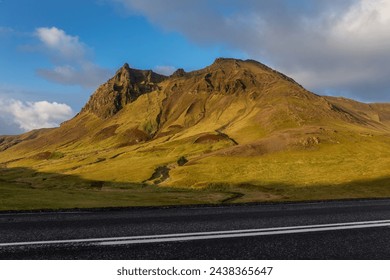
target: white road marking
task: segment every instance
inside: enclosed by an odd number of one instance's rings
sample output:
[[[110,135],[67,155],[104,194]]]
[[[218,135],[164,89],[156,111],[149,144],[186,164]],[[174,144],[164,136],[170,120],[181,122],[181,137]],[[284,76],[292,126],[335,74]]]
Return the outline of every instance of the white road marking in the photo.
[[[315,225],[301,226],[287,227],[269,228],[261,229],[239,230],[226,231],[206,232],[179,234],[160,235],[152,236],[146,236],[130,237],[125,240],[105,241],[99,243],[99,245],[117,245],[134,244],[157,243],[169,242],[188,241],[194,240],[217,239],[243,237],[289,234],[298,233],[302,233],[326,231],[367,228],[390,226],[390,220],[383,221],[376,221],[364,222],[346,223]]]
[[[132,244],[136,244],[172,242],[198,240],[243,237],[275,235],[329,231],[353,229],[384,227],[390,226],[390,220],[382,220],[380,221],[371,221],[346,223],[324,224],[300,226],[281,227],[257,229],[237,230],[221,231],[201,232],[189,233],[167,234],[157,235],[135,236],[121,237],[99,238],[82,239],[60,240],[40,241],[22,242],[0,243],[0,247],[21,246],[46,245],[57,245],[66,244],[83,243],[102,246]]]

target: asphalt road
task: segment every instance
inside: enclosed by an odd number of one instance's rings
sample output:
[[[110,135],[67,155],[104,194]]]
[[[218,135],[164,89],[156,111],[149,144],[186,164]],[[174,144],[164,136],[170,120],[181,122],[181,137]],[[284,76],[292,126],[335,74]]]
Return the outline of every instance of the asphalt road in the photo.
[[[192,207],[104,210],[73,211],[59,212],[0,213],[0,259],[230,259],[390,259],[390,200],[369,200],[367,201],[350,201],[256,205],[209,207]]]

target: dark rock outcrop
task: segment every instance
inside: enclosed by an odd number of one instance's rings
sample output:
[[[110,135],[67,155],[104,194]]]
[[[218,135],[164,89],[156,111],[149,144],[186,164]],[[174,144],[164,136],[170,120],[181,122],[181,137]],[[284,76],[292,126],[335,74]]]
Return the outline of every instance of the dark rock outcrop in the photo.
[[[158,84],[168,77],[156,73],[150,70],[139,70],[130,68],[127,63],[117,71],[114,77],[97,89],[83,109],[82,112],[88,111],[93,113],[103,119],[109,118],[121,110],[125,105],[134,101],[140,96],[158,89]]]

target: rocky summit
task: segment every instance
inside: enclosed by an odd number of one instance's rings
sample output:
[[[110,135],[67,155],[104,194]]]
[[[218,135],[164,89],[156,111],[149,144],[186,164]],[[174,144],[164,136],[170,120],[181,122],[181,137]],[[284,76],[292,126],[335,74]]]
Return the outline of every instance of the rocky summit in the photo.
[[[114,115],[128,104],[136,100],[140,95],[151,92],[159,89],[158,84],[167,78],[165,76],[157,74],[150,70],[143,70],[131,69],[127,63],[117,71],[114,77],[99,87],[82,110],[82,112],[91,112],[104,119],[108,118]]]

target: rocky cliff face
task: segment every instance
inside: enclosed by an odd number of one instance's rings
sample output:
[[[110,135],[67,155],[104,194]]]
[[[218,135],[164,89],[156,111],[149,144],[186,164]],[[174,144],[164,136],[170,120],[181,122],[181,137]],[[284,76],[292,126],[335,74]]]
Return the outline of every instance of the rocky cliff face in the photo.
[[[150,70],[139,70],[130,68],[127,63],[117,71],[114,77],[97,89],[83,109],[82,112],[91,112],[103,119],[106,119],[114,115],[126,105],[134,101],[143,94],[151,92],[159,89],[158,84],[167,78],[166,76],[160,75]]]

